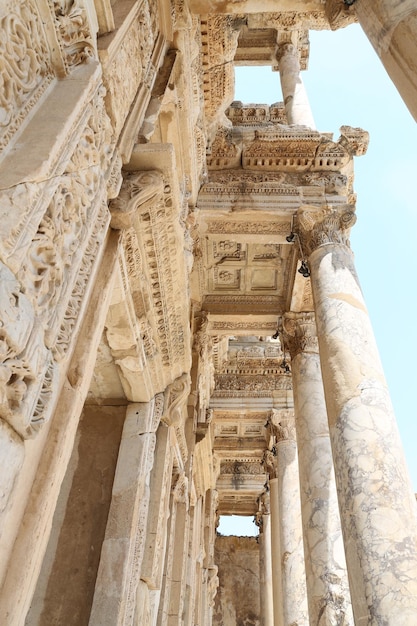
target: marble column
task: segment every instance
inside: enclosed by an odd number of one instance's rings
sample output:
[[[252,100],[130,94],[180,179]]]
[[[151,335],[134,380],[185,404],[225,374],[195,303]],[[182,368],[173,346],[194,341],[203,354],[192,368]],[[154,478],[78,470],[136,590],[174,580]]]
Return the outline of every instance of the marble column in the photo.
[[[350,9],[355,12],[359,22],[381,60],[386,70],[413,116],[417,120],[417,76],[415,59],[417,58],[417,6],[415,0],[403,0],[399,1],[387,0],[359,0]]]
[[[274,626],[273,588],[272,557],[270,511],[269,493],[264,492],[260,497],[259,502],[259,510],[256,516],[256,523],[259,528],[259,538],[258,536],[259,548],[260,576],[260,599],[262,626]]]
[[[351,206],[331,207],[301,206],[297,213],[296,228],[310,267],[321,363],[339,502],[354,613],[356,625],[415,626],[417,611],[417,528],[415,499],[411,487],[397,428],[372,329],[359,284],[348,240],[350,228],[356,220]]]
[[[278,497],[278,480],[276,477],[269,480],[270,500],[270,521],[271,543],[272,588],[273,594],[273,605],[274,617],[273,622],[274,626],[282,626],[283,622],[283,615],[282,611],[283,603],[281,567],[280,542],[280,528],[279,519],[280,515]]]
[[[297,449],[293,411],[289,409],[283,410],[272,409],[269,421],[276,439],[278,501],[279,509],[279,528],[282,590],[283,614],[283,626],[308,626],[309,622],[308,611],[301,514]]]
[[[310,128],[315,129],[315,124],[305,88],[300,73],[300,67],[297,47],[290,43],[278,45],[277,56],[282,91],[288,124],[293,125],[302,125]]]
[[[322,379],[314,313],[302,313],[287,313],[282,320],[283,337],[286,348],[290,351],[299,464],[300,487],[309,614],[311,624],[323,626],[354,626],[338,504],[325,400]]]

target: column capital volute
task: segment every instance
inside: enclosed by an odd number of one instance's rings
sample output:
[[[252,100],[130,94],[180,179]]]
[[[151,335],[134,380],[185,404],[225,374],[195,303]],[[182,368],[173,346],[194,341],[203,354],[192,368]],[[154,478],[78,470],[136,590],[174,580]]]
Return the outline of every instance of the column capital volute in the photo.
[[[299,72],[301,68],[300,67],[299,51],[297,46],[290,41],[286,41],[282,43],[278,42],[275,51],[275,57],[279,65],[282,60],[285,59],[286,64],[290,63],[293,70]]]
[[[278,62],[286,55],[293,57],[298,60],[298,50],[297,46],[290,42],[284,42],[282,43],[278,43],[276,49],[276,58]]]
[[[299,237],[301,248],[305,256],[308,257],[317,249],[322,246],[328,244],[338,244],[350,247],[349,239],[351,227],[355,224],[356,220],[355,209],[353,205],[346,204],[338,206],[325,205],[321,206],[307,205],[300,206],[296,214],[294,224],[294,231]]]
[[[289,350],[292,360],[300,353],[318,353],[319,349],[318,344],[315,316],[313,312],[289,312],[284,314],[281,320],[281,334],[285,348]]]
[[[277,444],[284,441],[296,441],[296,435],[294,413],[293,409],[272,409],[269,417],[268,418],[268,422],[275,438]]]

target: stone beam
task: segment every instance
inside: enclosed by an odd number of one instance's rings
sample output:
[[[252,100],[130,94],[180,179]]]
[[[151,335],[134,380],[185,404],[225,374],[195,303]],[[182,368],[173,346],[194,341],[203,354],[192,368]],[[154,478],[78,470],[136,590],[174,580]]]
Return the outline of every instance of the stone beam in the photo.
[[[260,2],[256,0],[189,0],[189,6],[191,11],[196,14],[218,13],[229,14],[253,13],[278,11],[287,12],[304,12],[309,11],[324,12],[323,3],[319,0],[280,0],[278,3],[277,0],[263,0]]]

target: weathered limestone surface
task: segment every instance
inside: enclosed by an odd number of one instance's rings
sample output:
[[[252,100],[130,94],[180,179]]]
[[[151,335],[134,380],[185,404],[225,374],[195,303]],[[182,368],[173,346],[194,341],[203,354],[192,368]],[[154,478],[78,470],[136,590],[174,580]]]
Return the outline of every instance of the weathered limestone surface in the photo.
[[[219,590],[216,597],[213,624],[224,626],[234,626],[238,624],[247,624],[251,626],[260,626],[259,583],[259,547],[254,537],[227,537],[217,536],[215,543],[215,559],[219,569]]]
[[[416,9],[412,0],[358,0],[349,7],[340,0],[117,0],[0,0],[0,623],[9,626],[68,623],[104,626],[256,626],[305,626],[310,622],[351,624],[318,360],[322,369],[347,560],[356,624],[414,626],[416,611],[415,503],[409,488],[385,386],[346,239],[354,215],[353,158],[365,153],[369,136],[363,130],[343,125],[339,139],[316,130],[299,71],[308,69],[309,29],[337,29],[359,20],[414,114],[417,89],[415,59]],[[284,101],[270,105],[234,102],[234,64],[273,65],[280,73]],[[289,355],[279,336],[283,315],[287,336],[296,315],[308,320],[315,311],[320,349]],[[254,515],[262,530],[259,547],[254,539],[215,537],[219,514]],[[301,493],[298,486],[296,440],[289,418],[296,406]],[[305,583],[300,504],[303,510],[307,589]]]
[[[102,542],[104,538],[106,521],[111,500],[111,493],[126,407],[106,407],[86,406],[78,428],[74,449],[61,490],[55,513],[54,527],[44,559],[42,571],[26,621],[27,626],[31,625],[61,622],[74,625],[88,624],[94,592]]]

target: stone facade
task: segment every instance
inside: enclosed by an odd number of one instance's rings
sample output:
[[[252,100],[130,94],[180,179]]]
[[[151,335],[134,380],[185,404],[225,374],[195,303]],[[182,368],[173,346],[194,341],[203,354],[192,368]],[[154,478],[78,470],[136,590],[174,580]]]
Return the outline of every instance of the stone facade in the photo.
[[[308,67],[309,29],[336,29],[359,21],[415,117],[417,82],[414,63],[417,27],[414,1],[266,0],[0,0],[0,217],[0,623],[9,626],[64,624],[103,626],[209,626],[216,624],[414,626],[417,612],[417,534],[416,511],[387,390],[350,250],[349,233],[355,222],[354,158],[366,153],[368,132],[343,125],[338,138],[316,129],[300,73]],[[268,105],[234,102],[234,65],[272,65],[280,74],[284,102]],[[257,573],[251,578],[251,609],[234,597],[235,617],[226,616],[237,570],[226,570],[225,559],[233,551]],[[258,542],[215,537],[219,515],[254,515],[260,530]]]

